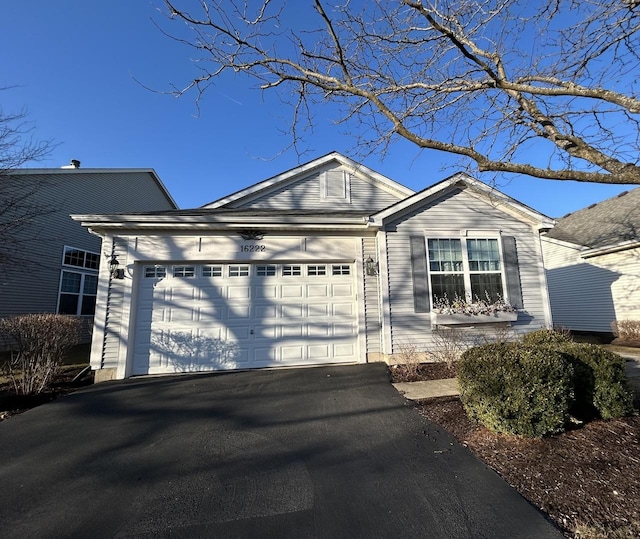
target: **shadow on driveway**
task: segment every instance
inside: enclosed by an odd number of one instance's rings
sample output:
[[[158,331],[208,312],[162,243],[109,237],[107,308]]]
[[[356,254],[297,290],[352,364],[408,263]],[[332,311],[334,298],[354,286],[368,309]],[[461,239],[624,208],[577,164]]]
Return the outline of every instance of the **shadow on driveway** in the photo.
[[[390,385],[384,364],[143,378],[97,385],[0,423],[0,519],[3,537],[163,537],[428,538],[558,538],[562,536],[540,513],[450,436],[417,414]]]

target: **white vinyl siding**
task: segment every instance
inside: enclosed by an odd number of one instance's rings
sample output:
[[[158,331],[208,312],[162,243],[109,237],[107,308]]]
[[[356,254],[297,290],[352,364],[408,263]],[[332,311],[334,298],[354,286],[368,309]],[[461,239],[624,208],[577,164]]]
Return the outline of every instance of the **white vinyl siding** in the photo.
[[[554,325],[561,326],[576,331],[611,332],[611,323],[617,319],[640,319],[640,284],[640,248],[587,258],[580,257],[580,247],[560,244],[543,238],[543,247],[546,271]]]
[[[536,248],[537,236],[531,226],[510,216],[492,205],[463,191],[456,190],[432,202],[426,207],[415,210],[388,225],[386,235],[389,290],[389,304],[391,327],[392,351],[386,349],[386,353],[399,352],[398,346],[409,342],[427,350],[431,344],[431,314],[427,312],[415,312],[413,294],[411,266],[410,237],[415,236],[429,237],[430,231],[477,231],[477,238],[482,230],[499,230],[502,236],[514,236],[516,240],[523,302],[525,313],[514,324],[515,329],[528,330],[545,327],[545,302],[540,275],[541,262]]]
[[[381,352],[381,329],[382,325],[381,320],[379,282],[379,275],[367,275],[365,271],[364,294],[366,341],[366,349],[367,353],[377,353]],[[377,259],[377,255],[376,242],[375,238],[362,238],[363,264],[366,264],[367,258]]]
[[[392,193],[382,188],[371,181],[365,180],[342,169],[338,168],[315,172],[298,180],[283,185],[263,197],[258,196],[250,198],[240,204],[232,204],[231,207],[242,208],[296,210],[353,210],[362,211],[372,214],[385,208],[401,200],[406,195]]]
[[[103,342],[104,342],[100,368],[117,368],[121,350],[128,337],[128,324],[123,312],[125,309],[129,283],[129,279],[110,279],[106,304],[106,317],[105,315]],[[124,268],[128,265],[127,248],[127,241],[122,238],[115,238],[113,252],[120,262],[120,267]],[[167,269],[162,266],[158,266],[153,269],[157,272]],[[101,280],[109,277],[102,272]],[[96,369],[93,356],[92,356],[92,367]]]

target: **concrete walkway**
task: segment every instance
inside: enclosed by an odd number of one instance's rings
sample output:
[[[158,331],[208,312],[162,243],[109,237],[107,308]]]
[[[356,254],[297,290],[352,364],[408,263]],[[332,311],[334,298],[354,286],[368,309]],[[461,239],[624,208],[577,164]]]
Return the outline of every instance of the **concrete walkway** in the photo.
[[[457,379],[452,378],[450,379],[396,383],[392,385],[406,398],[410,400],[420,400],[439,397],[452,396],[457,396],[460,394]],[[640,349],[634,348],[604,346],[612,351],[617,353],[623,357],[626,361],[626,372],[632,388],[640,395]]]

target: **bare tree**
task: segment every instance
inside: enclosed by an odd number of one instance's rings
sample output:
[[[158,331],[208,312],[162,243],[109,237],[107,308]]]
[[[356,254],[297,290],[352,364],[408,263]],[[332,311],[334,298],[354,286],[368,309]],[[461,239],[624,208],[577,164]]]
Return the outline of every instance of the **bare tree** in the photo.
[[[421,148],[453,153],[478,170],[522,174],[540,178],[607,183],[640,183],[638,69],[640,3],[633,0],[548,0],[534,3],[524,0],[355,0],[296,2],[282,0],[165,0],[169,20],[187,23],[178,27],[169,22],[160,26],[167,35],[197,50],[196,64],[203,72],[184,87],[175,89],[176,96],[195,90],[198,100],[214,80],[227,71],[244,73],[257,81],[263,90],[276,90],[293,109],[293,144],[299,139],[299,132],[332,102],[340,107],[336,122],[349,125],[356,132],[358,147],[365,153],[386,150],[395,137],[403,137]]]
[[[27,120],[27,114],[24,109],[18,113],[5,113],[0,107],[0,269],[18,268],[37,259],[37,253],[33,253],[33,249],[26,249],[25,244],[35,239],[42,232],[32,224],[40,217],[56,210],[47,201],[37,196],[46,181],[44,178],[36,179],[12,174],[12,172],[28,163],[40,160],[49,154],[54,145],[49,141],[36,141],[33,137],[33,126]]]

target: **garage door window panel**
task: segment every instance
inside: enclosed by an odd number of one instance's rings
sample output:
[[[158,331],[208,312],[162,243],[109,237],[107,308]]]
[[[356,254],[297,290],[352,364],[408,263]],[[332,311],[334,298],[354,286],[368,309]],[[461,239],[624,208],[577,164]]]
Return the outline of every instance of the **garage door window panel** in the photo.
[[[162,266],[146,266],[144,269],[144,278],[165,278],[167,273],[166,272],[166,267]]]
[[[204,265],[202,268],[202,277],[222,277],[223,269],[221,265]]]
[[[195,277],[195,266],[175,266],[173,269],[173,277],[181,277],[186,278]]]
[[[230,265],[229,268],[229,277],[244,277],[249,276],[249,265]]]

